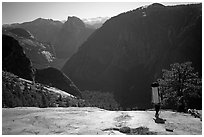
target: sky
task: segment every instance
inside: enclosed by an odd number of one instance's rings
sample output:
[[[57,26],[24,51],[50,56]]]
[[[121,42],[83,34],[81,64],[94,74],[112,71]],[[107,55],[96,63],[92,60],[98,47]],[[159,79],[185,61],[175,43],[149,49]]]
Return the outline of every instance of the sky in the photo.
[[[20,23],[34,20],[40,17],[41,18],[57,20],[67,20],[68,15],[69,16],[74,16],[78,17],[82,19],[86,18],[105,17],[110,17],[115,16],[123,12],[124,12],[135,9],[139,7],[152,4],[154,2],[2,2],[2,24]],[[162,4],[167,5],[171,5],[186,4],[190,2],[176,2],[172,3],[168,2],[164,2]]]

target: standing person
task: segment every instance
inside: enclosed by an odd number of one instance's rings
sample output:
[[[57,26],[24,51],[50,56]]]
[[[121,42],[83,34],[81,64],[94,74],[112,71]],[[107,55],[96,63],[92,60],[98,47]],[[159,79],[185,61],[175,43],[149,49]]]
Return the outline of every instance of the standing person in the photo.
[[[161,100],[161,96],[159,88],[159,83],[157,82],[155,82],[151,84],[152,90],[152,102],[154,105],[156,113],[155,112],[155,117],[158,118],[159,118],[159,113]]]

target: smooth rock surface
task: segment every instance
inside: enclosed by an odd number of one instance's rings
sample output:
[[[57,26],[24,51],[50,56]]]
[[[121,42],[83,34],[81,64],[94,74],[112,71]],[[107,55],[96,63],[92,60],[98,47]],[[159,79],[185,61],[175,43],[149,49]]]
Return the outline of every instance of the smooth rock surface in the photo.
[[[62,134],[71,135],[109,135],[125,135],[119,131],[113,130],[105,130],[103,129],[114,128],[128,127],[132,128],[145,127],[149,128],[149,131],[156,132],[159,134],[166,134],[177,135],[175,134],[184,135],[192,135],[196,134],[201,135],[202,133],[202,122],[197,118],[192,117],[190,114],[186,114],[169,111],[162,111],[160,115],[161,118],[166,119],[165,124],[158,124],[153,120],[155,111],[109,111],[97,108],[86,107],[82,108],[73,107],[65,108],[42,108],[26,107],[22,108],[2,108],[2,134],[5,135],[24,135],[29,134],[52,135]],[[170,132],[166,131],[166,126],[170,125],[174,127],[174,131]]]

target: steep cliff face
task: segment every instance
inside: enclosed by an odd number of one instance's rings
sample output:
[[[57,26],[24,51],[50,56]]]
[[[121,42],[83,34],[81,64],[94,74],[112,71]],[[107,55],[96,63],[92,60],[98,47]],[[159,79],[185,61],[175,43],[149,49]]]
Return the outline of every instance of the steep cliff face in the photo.
[[[60,31],[59,32],[59,36],[58,34],[57,39],[55,43],[55,46],[57,57],[62,58],[68,58],[72,56],[78,49],[78,48],[89,36],[94,30],[95,29],[92,29],[86,28],[84,23],[83,22],[83,21],[76,17],[68,17],[68,19],[63,25]]]
[[[34,37],[30,32],[22,28],[3,28],[3,34],[5,34],[10,36],[16,39],[21,46],[22,46],[24,51],[25,51],[26,56],[30,59],[34,67],[40,69],[40,68],[44,68],[50,66],[51,64],[55,59],[55,52],[53,46],[50,44],[41,42]]]
[[[75,96],[81,98],[81,94],[79,90],[75,84],[63,73],[60,70],[50,67],[49,68],[37,70],[35,76],[35,80],[40,83],[50,85],[51,83],[51,86],[55,87]]]
[[[29,59],[26,56],[24,52],[22,47],[20,45],[17,40],[16,40],[12,37],[5,35],[3,35],[2,38],[2,69],[5,71],[11,72],[23,78],[31,80],[32,78],[32,73],[33,75],[31,63]]]
[[[153,4],[145,8],[146,7],[142,7],[135,10],[123,13],[108,20],[100,29],[96,30],[80,48],[78,52],[70,58],[61,71],[68,75],[78,85],[80,89],[101,89],[113,91],[117,99],[123,107],[128,107],[136,106],[140,108],[146,108],[150,106],[151,96],[151,88],[150,86],[153,81],[161,75],[161,70],[168,67],[172,63],[179,62],[192,61],[195,68],[201,75],[202,69],[202,5],[200,4],[191,5],[171,6],[166,7],[160,4]]]

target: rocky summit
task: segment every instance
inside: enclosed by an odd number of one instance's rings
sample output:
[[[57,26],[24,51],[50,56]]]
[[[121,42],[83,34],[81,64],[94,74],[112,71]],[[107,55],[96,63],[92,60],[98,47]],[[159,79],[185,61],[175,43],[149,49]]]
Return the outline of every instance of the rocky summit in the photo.
[[[59,32],[59,34],[56,39],[55,46],[56,53],[58,58],[70,58],[78,49],[81,45],[89,36],[94,30],[95,29],[86,28],[84,22],[80,19],[76,17],[72,16],[74,17],[68,17],[67,21],[65,22]]]
[[[141,7],[135,10],[120,14],[120,15],[113,17],[104,23],[102,27],[98,29],[82,44],[77,53],[72,56],[66,63],[62,69],[62,71],[72,79],[80,89],[101,90],[112,91],[115,95],[115,97],[123,107],[131,107],[136,106],[139,108],[148,108],[151,104],[151,83],[161,76],[162,69],[167,69],[170,64],[177,62],[179,63],[187,61],[193,61],[193,66],[199,73],[201,76],[202,60],[202,5],[198,4],[171,6],[164,6],[160,4],[153,4],[146,7]]]

